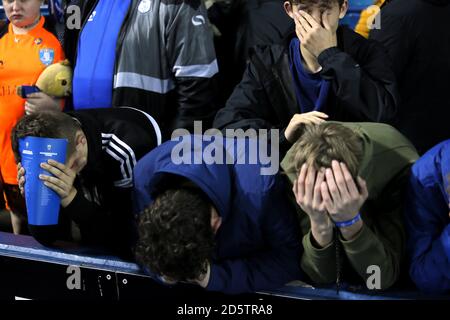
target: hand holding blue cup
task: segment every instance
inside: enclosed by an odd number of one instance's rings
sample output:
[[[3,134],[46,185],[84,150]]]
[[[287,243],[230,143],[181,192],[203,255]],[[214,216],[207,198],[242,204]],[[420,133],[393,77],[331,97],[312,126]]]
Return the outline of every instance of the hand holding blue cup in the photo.
[[[52,177],[54,170],[54,166],[49,164],[57,163],[64,164],[66,159],[67,146],[68,142],[66,139],[59,139],[32,137],[27,137],[19,140],[19,150],[21,157],[21,164],[25,171],[25,196],[28,218],[28,222],[30,226],[58,226],[59,212],[61,203],[61,199],[60,195],[47,185],[52,181],[51,179],[43,180],[39,178],[44,175],[48,177]]]

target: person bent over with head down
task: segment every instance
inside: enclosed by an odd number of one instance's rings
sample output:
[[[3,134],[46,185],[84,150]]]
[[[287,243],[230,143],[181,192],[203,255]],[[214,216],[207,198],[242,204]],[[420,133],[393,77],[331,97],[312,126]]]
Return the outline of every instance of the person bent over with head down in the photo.
[[[50,174],[39,176],[45,185],[57,193],[61,198],[60,222],[56,228],[30,228],[31,234],[40,242],[47,245],[61,239],[69,239],[79,240],[84,244],[105,246],[112,249],[118,254],[130,257],[132,245],[136,235],[132,205],[133,170],[135,162],[161,142],[161,135],[158,125],[147,113],[131,108],[117,108],[113,109],[94,109],[68,113],[54,112],[47,111],[25,116],[15,127],[12,134],[13,149],[17,160],[21,160],[19,152],[19,140],[29,136],[68,139],[67,158],[65,164],[50,160],[40,166]],[[25,170],[19,162],[18,181],[23,194],[25,179]]]
[[[137,260],[152,273],[169,283],[185,281],[197,284],[208,290],[234,294],[277,288],[301,276],[298,261],[301,252],[298,225],[294,207],[287,196],[283,177],[277,174],[262,176],[260,164],[244,164],[245,146],[257,140],[249,140],[216,138],[212,141],[198,136],[183,136],[181,142],[169,141],[153,151],[138,162],[135,171],[135,190],[136,210],[141,213],[139,228],[139,240],[136,249]],[[234,158],[234,162],[211,162],[205,154],[214,150],[217,157],[224,161]],[[192,161],[179,161],[178,154],[181,148],[186,160],[196,159],[195,164],[188,164]]]
[[[408,188],[405,213],[407,224],[408,238],[408,250],[410,261],[410,276],[418,288],[426,292],[439,293],[450,293],[450,203],[450,139],[439,144],[430,150],[413,166]]]
[[[385,124],[369,123],[342,123],[330,122],[315,126],[307,126],[301,136],[282,162],[282,166],[288,174],[292,185],[301,218],[304,252],[301,258],[301,266],[314,283],[321,284],[337,283],[338,287],[341,280],[353,284],[367,284],[369,289],[385,289],[390,287],[399,279],[403,262],[405,242],[405,235],[402,216],[404,188],[406,184],[410,167],[418,157],[416,150],[408,140],[393,128]],[[368,279],[373,274],[380,275]]]

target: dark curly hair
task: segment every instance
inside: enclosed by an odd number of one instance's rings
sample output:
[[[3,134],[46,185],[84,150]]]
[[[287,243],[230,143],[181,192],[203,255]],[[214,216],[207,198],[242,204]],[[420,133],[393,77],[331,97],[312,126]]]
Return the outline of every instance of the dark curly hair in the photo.
[[[139,240],[136,246],[136,258],[138,262],[158,275],[163,275],[177,281],[193,279],[199,279],[207,270],[206,262],[210,261],[215,245],[214,233],[211,226],[211,202],[199,188],[172,188],[161,193],[156,199],[141,215],[138,228],[139,234]]]

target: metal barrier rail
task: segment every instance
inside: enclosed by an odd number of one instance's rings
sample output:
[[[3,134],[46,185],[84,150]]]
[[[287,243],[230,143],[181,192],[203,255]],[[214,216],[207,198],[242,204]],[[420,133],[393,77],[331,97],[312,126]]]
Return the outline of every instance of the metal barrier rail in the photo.
[[[98,248],[85,248],[62,242],[56,244],[54,248],[47,248],[39,244],[31,237],[0,233],[0,290],[4,294],[32,299],[105,299],[109,300],[150,299],[164,302],[168,300],[222,302],[237,297],[228,297],[222,294],[207,292],[193,285],[182,284],[171,287],[162,285],[143,273],[137,264],[121,260],[113,256],[105,256],[103,251]],[[306,300],[316,299],[327,300],[387,300],[410,299],[450,299],[450,296],[428,296],[415,291],[388,291],[380,293],[355,289],[345,285],[338,295],[333,288],[313,288],[300,282],[295,282],[279,289],[240,296],[253,301],[260,301],[291,300],[295,299]],[[68,283],[77,271],[80,278],[79,288],[71,288]]]

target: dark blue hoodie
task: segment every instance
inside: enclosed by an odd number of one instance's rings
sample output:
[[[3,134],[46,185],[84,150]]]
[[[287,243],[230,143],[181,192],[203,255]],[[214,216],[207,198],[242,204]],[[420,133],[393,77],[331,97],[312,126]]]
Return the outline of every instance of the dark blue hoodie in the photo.
[[[225,164],[175,164],[171,159],[171,153],[180,142],[168,141],[140,160],[135,168],[135,198],[136,210],[140,212],[153,201],[152,194],[159,183],[167,173],[183,176],[193,182],[206,193],[222,218],[222,224],[216,235],[216,251],[211,264],[211,275],[207,290],[234,294],[262,290],[274,289],[300,277],[299,260],[301,252],[299,230],[294,207],[290,204],[282,177],[277,174],[268,176],[261,175],[261,164]],[[240,145],[236,140],[227,139],[211,142],[203,142],[201,136],[184,136],[182,143],[192,152],[192,156],[201,159],[201,151],[208,145],[214,144],[223,150],[224,156],[234,155],[234,159],[248,154],[244,145]],[[197,143],[191,144],[192,139]]]
[[[409,184],[405,215],[409,237],[408,247],[411,262],[410,271],[411,278],[420,289],[424,291],[438,293],[450,293],[450,219],[449,215],[450,193],[450,139],[431,149],[420,159],[413,166]]]

